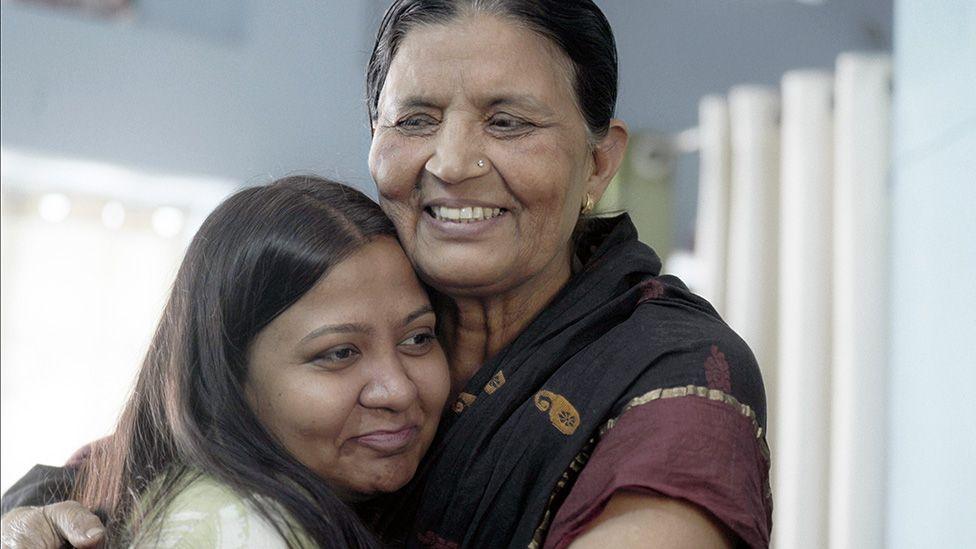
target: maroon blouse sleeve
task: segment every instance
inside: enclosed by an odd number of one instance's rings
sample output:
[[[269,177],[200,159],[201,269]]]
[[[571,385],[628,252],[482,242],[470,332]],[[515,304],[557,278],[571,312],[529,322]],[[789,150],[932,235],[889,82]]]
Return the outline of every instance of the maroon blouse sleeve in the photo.
[[[750,547],[767,547],[769,543],[772,507],[768,481],[769,461],[767,447],[751,410],[721,391],[691,386],[649,393],[648,400],[628,409],[598,443],[590,459],[555,516],[545,543],[545,548],[564,548],[585,531],[588,523],[600,514],[614,493],[621,490],[643,491],[686,500],[706,510]]]

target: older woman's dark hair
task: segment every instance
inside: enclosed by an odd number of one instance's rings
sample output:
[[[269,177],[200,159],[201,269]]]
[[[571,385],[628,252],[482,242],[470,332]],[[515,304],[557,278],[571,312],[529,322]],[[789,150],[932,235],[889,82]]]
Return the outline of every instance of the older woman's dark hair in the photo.
[[[172,292],[114,436],[102,448],[95,448],[75,490],[77,498],[107,518],[112,544],[125,543],[140,533],[152,532],[153,519],[197,471],[213,476],[246,498],[288,539],[295,524],[322,546],[368,547],[376,544],[353,510],[338,499],[325,483],[289,453],[259,422],[245,400],[244,385],[248,375],[248,348],[259,332],[306,293],[333,267],[376,236],[395,236],[394,227],[378,206],[362,193],[337,183],[312,177],[292,176],[268,185],[244,189],[223,202],[205,221],[191,243],[176,278]]]
[[[469,13],[483,13],[510,18],[552,41],[570,59],[574,71],[576,99],[591,134],[598,138],[605,136],[614,113],[617,93],[617,53],[612,30],[602,11],[590,0],[396,0],[387,11],[381,23],[367,69],[367,108],[371,120],[376,121],[379,97],[393,59],[401,42],[408,32],[417,26],[447,23]]]

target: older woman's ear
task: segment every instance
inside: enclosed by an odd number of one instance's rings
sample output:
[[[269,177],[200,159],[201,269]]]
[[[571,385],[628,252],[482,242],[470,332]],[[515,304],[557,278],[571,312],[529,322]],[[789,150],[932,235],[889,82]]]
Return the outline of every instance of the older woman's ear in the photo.
[[[609,128],[605,136],[597,142],[593,150],[593,168],[586,186],[586,191],[598,202],[620,167],[626,153],[629,136],[629,131],[626,124],[620,120],[615,118],[610,120]]]

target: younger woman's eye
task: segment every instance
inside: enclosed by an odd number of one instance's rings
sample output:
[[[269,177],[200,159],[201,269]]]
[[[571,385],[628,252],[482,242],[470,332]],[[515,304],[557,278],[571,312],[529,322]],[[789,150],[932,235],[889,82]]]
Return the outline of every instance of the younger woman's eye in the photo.
[[[433,346],[436,341],[436,337],[431,331],[422,331],[414,334],[403,340],[399,345],[405,351],[411,354],[421,354],[426,352]]]
[[[359,352],[355,347],[348,345],[343,345],[329,349],[315,357],[314,362],[326,367],[336,368],[347,364],[354,360],[359,356]]]

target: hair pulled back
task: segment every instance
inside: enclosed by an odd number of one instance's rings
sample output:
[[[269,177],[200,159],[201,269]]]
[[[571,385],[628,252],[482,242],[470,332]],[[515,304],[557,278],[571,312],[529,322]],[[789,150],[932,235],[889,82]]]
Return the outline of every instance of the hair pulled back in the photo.
[[[396,0],[388,9],[380,25],[368,65],[366,79],[367,107],[371,122],[376,120],[379,97],[392,62],[404,37],[417,26],[449,23],[465,15],[480,13],[510,18],[553,42],[570,60],[574,73],[574,91],[578,105],[592,136],[599,138],[605,136],[614,113],[617,94],[617,52],[612,30],[602,11],[590,0]]]

